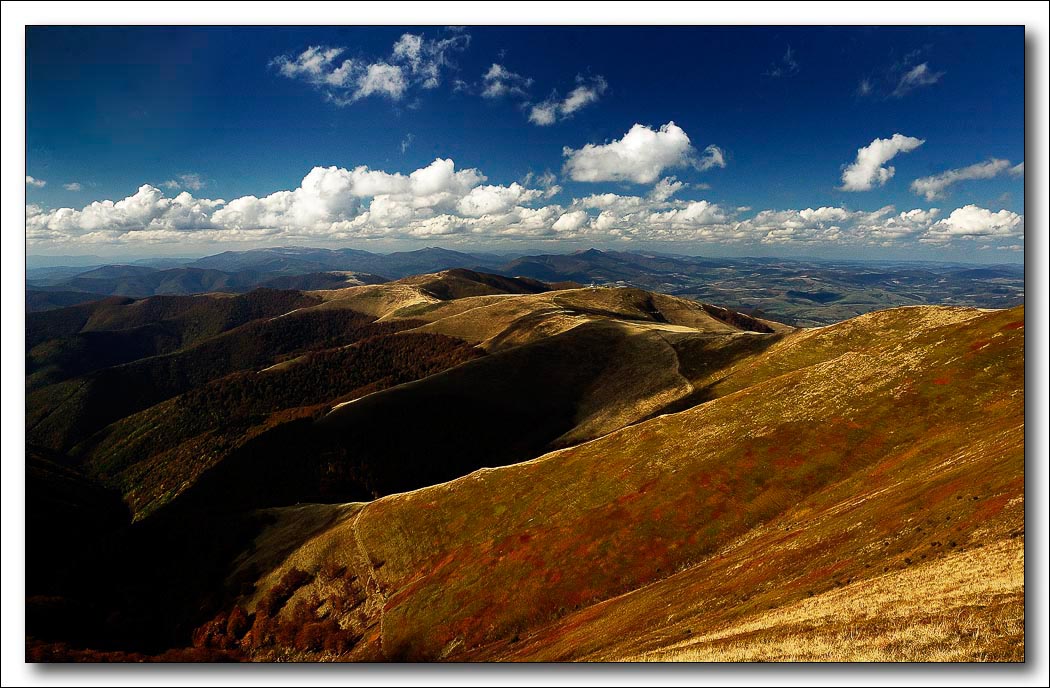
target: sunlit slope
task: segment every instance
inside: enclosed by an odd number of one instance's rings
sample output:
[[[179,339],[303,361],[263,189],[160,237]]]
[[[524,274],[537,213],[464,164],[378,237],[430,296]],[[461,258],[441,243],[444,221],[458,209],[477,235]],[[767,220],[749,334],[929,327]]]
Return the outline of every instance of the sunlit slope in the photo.
[[[768,346],[784,334],[744,315],[633,289],[581,289],[530,294],[493,294],[440,301],[436,308],[410,309],[414,318],[380,316],[377,326],[405,328],[396,339],[453,337],[492,352],[446,371],[383,390],[353,388],[324,404],[318,396],[308,414],[240,444],[237,451],[217,461],[184,460],[185,451],[169,455],[163,474],[145,461],[126,474],[133,491],[147,495],[181,493],[194,481],[191,498],[204,509],[214,503],[254,508],[309,501],[332,502],[372,498],[451,480],[477,469],[528,460],[552,450],[595,438],[670,409],[708,398],[690,379],[697,357],[713,362],[712,349],[732,350],[719,364]],[[469,281],[482,288],[527,291],[538,288],[534,282],[451,270],[377,286],[397,294],[409,286],[447,295],[475,291]],[[156,410],[107,429],[102,455],[121,454],[119,461],[106,458],[107,472],[133,457],[140,438],[161,439],[170,410]],[[260,375],[270,377],[313,365],[306,359],[292,359]],[[290,317],[331,316],[323,309],[305,308]],[[208,472],[177,470],[182,466],[208,467]],[[193,442],[212,442],[216,437],[201,434]],[[566,328],[558,324],[563,316],[572,321]]]
[[[581,288],[552,290],[541,283],[524,278],[507,278],[461,270],[407,278],[397,282],[313,294],[326,301],[316,309],[348,308],[386,320],[412,319],[425,321],[422,331],[459,337],[493,350],[516,346],[566,331],[583,323],[609,319],[642,324],[661,325],[663,330],[681,328],[714,334],[726,334],[743,331],[766,333],[791,331],[788,327],[693,301],[632,288]]]
[[[373,498],[448,481],[483,467],[493,467],[529,460],[554,449],[590,440],[652,416],[697,396],[697,389],[681,371],[685,368],[674,338],[704,337],[714,346],[725,338],[682,328],[668,333],[660,324],[638,324],[597,317],[559,334],[495,352],[426,378],[380,391],[334,407],[320,418],[278,428],[254,440],[205,475],[185,497],[204,507],[215,502],[253,508],[311,501],[334,502]],[[743,351],[753,351],[769,344],[778,334],[741,334]],[[404,337],[422,333],[417,330],[397,335]]]
[[[257,620],[334,623],[344,636],[344,658],[477,659],[623,659],[680,650],[681,641],[723,632],[805,599],[834,601],[828,593],[847,586],[878,599],[878,578],[940,560],[951,570],[966,566],[967,558],[946,559],[958,552],[983,552],[1014,573],[1019,560],[1008,542],[1023,538],[1023,307],[996,312],[931,307],[890,310],[817,330],[789,334],[756,353],[727,358],[728,365],[694,368],[697,383],[706,379],[712,400],[679,413],[665,415],[530,462],[477,472],[456,481],[378,500],[307,543],[266,576],[259,592],[241,601],[252,612],[261,599],[269,604]],[[974,648],[994,658],[1015,657],[1014,623],[987,628]],[[245,645],[267,652],[296,645],[264,633],[246,636]],[[1016,586],[1005,585],[1005,596],[980,602],[1004,605],[997,618],[1016,613]],[[879,622],[877,605],[870,618],[849,622],[871,631]],[[280,601],[268,593],[282,580]]]

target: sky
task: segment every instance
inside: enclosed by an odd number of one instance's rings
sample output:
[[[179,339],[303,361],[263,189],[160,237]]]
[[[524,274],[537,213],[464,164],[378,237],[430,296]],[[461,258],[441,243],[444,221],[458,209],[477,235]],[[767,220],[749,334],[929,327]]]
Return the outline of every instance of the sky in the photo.
[[[378,251],[440,246],[457,249],[561,252],[590,247],[692,254],[1023,262],[1024,237],[1024,27],[403,27],[31,27],[27,29],[26,240],[29,254],[138,256],[201,254],[266,246],[344,246]]]

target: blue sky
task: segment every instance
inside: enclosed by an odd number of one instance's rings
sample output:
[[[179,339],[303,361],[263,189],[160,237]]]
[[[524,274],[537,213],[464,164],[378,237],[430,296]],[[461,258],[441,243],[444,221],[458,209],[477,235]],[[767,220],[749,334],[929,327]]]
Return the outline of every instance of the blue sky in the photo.
[[[386,249],[437,246],[558,251],[590,246],[717,255],[784,255],[998,261],[1023,261],[1024,51],[1022,27],[726,27],[405,27],[113,28],[30,28],[27,33],[27,237],[30,253],[152,255],[291,244]]]

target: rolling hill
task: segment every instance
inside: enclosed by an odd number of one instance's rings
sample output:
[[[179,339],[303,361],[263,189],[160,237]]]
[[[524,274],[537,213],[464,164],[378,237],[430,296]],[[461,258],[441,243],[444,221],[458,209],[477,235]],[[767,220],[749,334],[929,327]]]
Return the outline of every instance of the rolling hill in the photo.
[[[308,291],[259,291],[237,296],[118,298],[30,315],[27,417],[38,494],[84,493],[68,502],[90,531],[64,564],[49,555],[46,519],[28,533],[48,574],[27,604],[31,656],[44,659],[121,659],[171,656],[260,660],[448,660],[968,659],[1019,660],[1024,654],[1024,311],[922,306],[882,310],[820,328],[796,328],[740,312],[632,287],[562,287],[530,278],[451,269],[385,283]]]
[[[258,579],[258,588],[241,598],[242,611],[255,622],[238,642],[263,656],[311,652],[307,644],[279,641],[282,624],[328,623],[352,634],[346,659],[500,660],[793,658],[848,659],[858,637],[874,659],[1019,659],[1023,657],[1023,357],[1023,310],[990,313],[945,309],[904,309],[817,331],[797,333],[714,374],[714,400],[614,432],[600,439],[505,468],[485,469],[455,481],[353,507],[329,507],[335,524],[311,536]],[[277,511],[277,529],[287,532],[301,515],[295,508]],[[268,556],[262,547],[240,569]],[[918,600],[903,583],[922,584]]]

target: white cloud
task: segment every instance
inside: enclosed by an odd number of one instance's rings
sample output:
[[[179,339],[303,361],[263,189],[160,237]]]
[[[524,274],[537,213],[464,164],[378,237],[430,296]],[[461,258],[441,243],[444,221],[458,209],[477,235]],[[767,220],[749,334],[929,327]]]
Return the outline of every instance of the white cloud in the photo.
[[[558,110],[556,102],[544,102],[532,106],[529,111],[529,121],[540,126],[547,126],[553,124],[557,119]]]
[[[400,143],[399,148],[402,155],[406,153],[411,144],[414,139],[414,135],[411,133],[407,133]]]
[[[147,184],[141,186],[135,194],[116,202],[108,200],[94,202],[80,210],[65,208],[48,211],[37,209],[31,215],[27,213],[27,239],[47,237],[53,234],[69,237],[104,237],[118,238],[127,232],[149,230],[165,230],[173,233],[211,227],[211,214],[224,204],[223,200],[195,199],[186,191],[168,199],[159,189]]]
[[[576,80],[577,86],[560,100],[555,92],[548,99],[540,103],[534,104],[529,109],[529,121],[540,126],[547,126],[557,121],[569,118],[573,113],[598,100],[607,89],[607,82],[602,76],[588,77],[577,75]]]
[[[444,71],[454,67],[451,56],[469,46],[470,35],[456,31],[445,39],[432,39],[421,35],[405,33],[395,42],[386,58],[361,59],[349,58],[340,59],[346,51],[344,47],[310,46],[297,55],[282,55],[272,59],[271,64],[283,77],[304,81],[321,91],[328,101],[340,106],[346,106],[371,96],[382,96],[394,101],[401,101],[412,88],[433,89],[440,85]]]
[[[689,185],[678,180],[675,176],[660,179],[650,192],[649,198],[656,202],[664,202],[671,198],[676,193]]]
[[[505,213],[514,207],[534,200],[542,196],[543,192],[539,190],[527,189],[516,182],[508,186],[489,185],[475,187],[457,203],[457,209],[461,215],[469,217],[480,217],[489,215]]]
[[[555,221],[552,227],[555,231],[562,232],[572,232],[577,231],[586,225],[590,218],[587,212],[579,210],[564,213]]]
[[[715,167],[722,168],[726,168],[725,156],[724,151],[714,144],[710,144],[704,150],[703,155],[697,162],[695,166],[699,171],[705,171]]]
[[[847,191],[868,191],[874,186],[882,186],[895,174],[895,167],[884,165],[899,153],[907,153],[922,145],[924,140],[895,133],[890,139],[877,138],[869,145],[858,149],[856,160],[845,168],[842,174],[842,185],[840,189]]]
[[[1023,161],[1011,168],[1010,168],[1009,172],[1012,176],[1019,177],[1024,177],[1024,161]]]
[[[961,168],[947,170],[939,174],[914,180],[911,185],[911,189],[915,194],[924,196],[926,200],[931,201],[941,197],[948,187],[960,181],[993,178],[1006,171],[1011,167],[1008,160],[992,158],[984,162],[978,163]]]
[[[637,123],[620,139],[606,144],[587,144],[579,149],[563,148],[563,154],[567,159],[564,166],[565,174],[575,181],[595,182],[612,181],[628,181],[641,184],[650,184],[656,181],[665,169],[686,166],[694,159],[695,152],[686,133],[672,121],[655,130]]]
[[[43,180],[35,178],[29,175],[26,175],[25,180],[25,185],[37,188],[41,188],[45,186],[47,182]]]
[[[901,77],[891,95],[896,98],[900,98],[917,88],[937,83],[944,74],[944,72],[935,72],[924,62],[913,67],[904,73]]]
[[[649,221],[655,224],[665,224],[675,227],[691,227],[723,223],[728,219],[720,207],[705,200],[688,202],[684,207],[671,209],[667,211],[654,213],[649,217]]]
[[[925,239],[932,242],[942,243],[954,238],[974,238],[979,239],[1023,237],[1024,229],[1024,217],[1005,209],[995,212],[971,204],[954,210],[949,216],[932,225]]]
[[[528,88],[532,85],[533,80],[510,71],[500,64],[493,63],[482,77],[482,97],[493,99],[511,96],[526,97]]]
[[[297,56],[293,57],[282,55],[274,59],[272,63],[282,75],[288,78],[301,78],[315,85],[328,85],[341,86],[354,62],[353,60],[346,60],[337,66],[335,60],[344,52],[345,48],[338,48],[318,46],[310,46]]]
[[[368,65],[364,73],[358,80],[357,88],[353,96],[354,100],[377,94],[386,96],[393,100],[399,100],[403,97],[408,86],[407,82],[400,66],[380,62]]]
[[[82,190],[82,186],[79,182],[70,182],[63,185],[63,188],[68,191],[74,192],[78,192]]]

